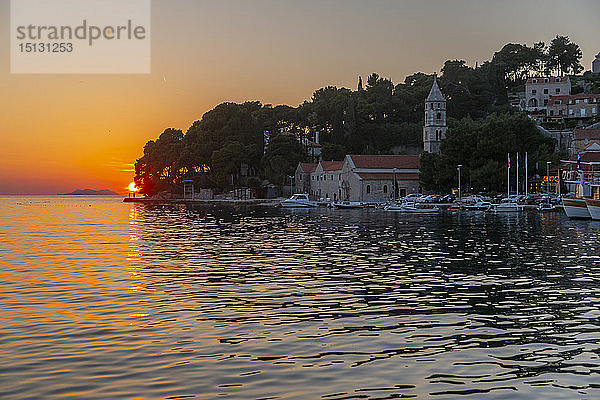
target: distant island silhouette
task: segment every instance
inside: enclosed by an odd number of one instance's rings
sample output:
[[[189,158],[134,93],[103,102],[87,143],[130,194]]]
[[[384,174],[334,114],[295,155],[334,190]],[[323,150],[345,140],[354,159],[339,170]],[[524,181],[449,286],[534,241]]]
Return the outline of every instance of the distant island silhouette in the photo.
[[[60,195],[119,195],[119,194],[110,190],[106,189],[97,190],[91,189],[77,189],[72,192],[68,193],[63,193]]]

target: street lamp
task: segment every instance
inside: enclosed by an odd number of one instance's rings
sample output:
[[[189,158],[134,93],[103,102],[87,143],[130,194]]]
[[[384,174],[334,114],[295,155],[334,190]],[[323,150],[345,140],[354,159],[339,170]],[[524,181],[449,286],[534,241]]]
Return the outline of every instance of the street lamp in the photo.
[[[461,195],[461,170],[462,164],[458,164],[460,165],[457,165],[458,175],[458,185],[459,197],[459,201],[460,203],[462,198]]]
[[[546,185],[547,193],[549,193],[550,184],[549,167],[551,163],[551,161],[547,161],[546,163],[547,169],[546,181]]]

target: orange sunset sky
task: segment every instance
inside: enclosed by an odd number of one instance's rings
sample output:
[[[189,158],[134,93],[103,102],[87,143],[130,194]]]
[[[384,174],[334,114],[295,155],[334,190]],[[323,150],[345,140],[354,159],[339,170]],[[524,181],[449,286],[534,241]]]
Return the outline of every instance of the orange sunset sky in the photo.
[[[186,131],[192,122],[222,101],[260,100],[264,103],[297,105],[310,97],[315,89],[327,85],[355,87],[358,76],[376,72],[398,83],[411,73],[438,71],[446,59],[465,59],[470,66],[488,59],[507,42],[528,43],[551,40],[556,34],[567,35],[583,50],[582,64],[588,71],[593,58],[600,50],[599,0],[502,0],[409,0],[385,1],[327,0],[323,1],[247,0],[232,1],[156,0],[152,2],[152,73],[144,75],[24,75],[10,74],[10,0],[0,0],[0,94],[0,194],[53,194],[81,188],[110,189],[123,193],[133,177],[133,163],[141,154],[143,145],[170,126]]]

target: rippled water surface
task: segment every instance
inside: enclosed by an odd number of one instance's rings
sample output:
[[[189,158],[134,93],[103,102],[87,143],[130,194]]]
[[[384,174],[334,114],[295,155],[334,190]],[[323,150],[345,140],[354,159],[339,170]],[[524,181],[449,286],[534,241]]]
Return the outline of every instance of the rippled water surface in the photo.
[[[530,211],[518,216],[469,213],[412,216],[374,211],[320,210],[293,213],[272,208],[154,207],[120,203],[121,198],[0,197],[0,398],[7,399],[132,399],[193,398],[272,399],[423,398],[434,399],[600,399],[600,222],[570,221],[560,213],[541,215]]]

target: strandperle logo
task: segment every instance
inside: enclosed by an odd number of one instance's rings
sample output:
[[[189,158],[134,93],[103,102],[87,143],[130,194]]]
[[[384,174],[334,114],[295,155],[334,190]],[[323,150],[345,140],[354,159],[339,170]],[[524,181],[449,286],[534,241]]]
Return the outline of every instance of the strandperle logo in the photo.
[[[89,25],[87,20],[83,20],[82,24],[74,28],[70,26],[37,26],[33,25],[23,26],[17,26],[17,40],[38,40],[45,41],[68,40],[70,41],[74,39],[87,40],[90,46],[96,41],[100,39],[111,40],[119,40],[123,39],[132,40],[142,40],[146,39],[146,27],[138,25],[134,26],[132,20],[128,20],[126,25],[107,26],[101,27],[94,25]]]
[[[150,0],[11,0],[11,73],[150,73]]]

